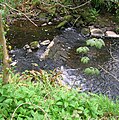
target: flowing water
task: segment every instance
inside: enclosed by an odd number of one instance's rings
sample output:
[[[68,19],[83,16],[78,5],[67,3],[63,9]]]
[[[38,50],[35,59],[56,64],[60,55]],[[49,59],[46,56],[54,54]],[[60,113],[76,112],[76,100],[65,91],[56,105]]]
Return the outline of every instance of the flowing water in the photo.
[[[107,39],[105,39],[105,41],[106,47],[99,50],[93,48],[88,54],[88,58],[89,56],[91,60],[90,64],[84,65],[80,62],[81,55],[77,54],[76,52],[76,48],[85,44],[86,39],[89,39],[84,37],[74,29],[69,28],[62,31],[55,29],[55,25],[50,25],[39,27],[35,27],[26,21],[18,21],[10,27],[10,30],[8,34],[8,40],[14,49],[10,51],[10,56],[14,59],[12,60],[17,62],[16,66],[16,70],[21,72],[25,70],[32,70],[32,69],[36,70],[43,69],[48,70],[52,70],[56,68],[62,72],[63,84],[67,84],[71,87],[77,87],[83,91],[88,91],[96,93],[102,93],[114,99],[119,97],[119,40]],[[40,41],[47,40],[48,38],[51,42],[52,40],[54,41],[54,45],[52,46],[48,55],[44,60],[40,60],[40,56],[44,53],[47,47],[48,46],[42,46],[37,50],[32,51],[34,52],[28,53],[23,49],[24,45],[28,44],[33,41]],[[85,75],[83,71],[85,67],[91,67],[89,66],[97,67],[99,68],[101,72],[99,76],[89,76]],[[36,62],[39,66],[34,65]]]

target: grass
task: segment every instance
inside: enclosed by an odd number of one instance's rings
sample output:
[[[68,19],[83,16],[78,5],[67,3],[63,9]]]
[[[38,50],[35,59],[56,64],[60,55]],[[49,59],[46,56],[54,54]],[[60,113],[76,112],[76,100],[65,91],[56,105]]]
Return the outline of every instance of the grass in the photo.
[[[5,85],[2,85],[2,80],[0,77],[0,120],[14,120],[12,119],[19,120],[90,120],[102,120],[100,119],[109,120],[118,120],[119,110],[119,103],[118,101],[115,103],[107,98],[107,97],[100,95],[93,94],[89,93],[88,94],[84,93],[78,93],[78,91],[74,90],[75,89],[70,90],[65,87],[63,87],[56,85],[51,85],[48,81],[50,75],[46,73],[42,75],[42,78],[39,76],[32,72],[32,76],[31,74],[27,75],[25,74],[21,76],[18,74],[12,74],[10,83]],[[34,77],[37,82],[30,82]]]

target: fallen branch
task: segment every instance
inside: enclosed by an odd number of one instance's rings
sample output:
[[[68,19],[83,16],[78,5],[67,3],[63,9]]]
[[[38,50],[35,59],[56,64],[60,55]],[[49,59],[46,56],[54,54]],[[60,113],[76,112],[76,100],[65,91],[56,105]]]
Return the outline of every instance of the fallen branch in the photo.
[[[109,51],[110,55],[114,61],[119,62],[119,60],[114,57],[111,50],[111,46],[110,45],[110,50]]]
[[[97,65],[106,73],[107,73],[111,76],[116,80],[119,81],[119,79],[116,79],[118,78],[111,73],[102,67],[103,66]]]

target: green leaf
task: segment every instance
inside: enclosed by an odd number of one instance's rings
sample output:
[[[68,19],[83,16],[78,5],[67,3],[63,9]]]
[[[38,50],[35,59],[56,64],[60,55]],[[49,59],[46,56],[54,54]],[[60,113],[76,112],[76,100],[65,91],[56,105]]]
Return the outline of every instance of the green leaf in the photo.
[[[84,71],[84,73],[92,75],[99,75],[100,71],[96,68],[90,67],[91,68],[86,68]]]
[[[81,60],[82,63],[87,64],[88,63],[90,59],[87,57],[82,57]]]
[[[89,49],[88,47],[81,47],[77,48],[76,52],[79,53],[86,53],[90,50]]]
[[[90,39],[86,41],[86,44],[92,46],[90,47],[95,46],[95,39]]]
[[[56,103],[56,105],[63,105],[63,103],[59,101],[59,102]]]
[[[104,47],[105,45],[105,44],[103,40],[102,39],[92,38],[94,39],[90,39],[86,41],[86,44],[91,46],[91,47],[95,46],[97,48],[101,49],[103,45]]]
[[[67,22],[67,20],[62,21],[61,24],[60,22],[56,28],[59,28],[64,27],[64,26]]]
[[[100,74],[100,72],[96,67],[95,69],[95,74],[98,75]]]
[[[95,44],[96,47],[100,49],[102,48],[102,43],[100,41],[96,41]]]
[[[11,104],[13,100],[14,99],[6,99],[4,102],[4,103],[9,104]]]
[[[0,102],[1,104],[6,97],[2,96],[0,98]]]
[[[68,105],[68,102],[64,102],[64,106],[65,108],[68,107],[69,103]]]
[[[89,74],[91,74],[91,72],[90,68],[86,68],[84,71],[84,73]]]
[[[105,44],[103,40],[102,39],[98,39],[101,43],[104,47],[105,45]]]

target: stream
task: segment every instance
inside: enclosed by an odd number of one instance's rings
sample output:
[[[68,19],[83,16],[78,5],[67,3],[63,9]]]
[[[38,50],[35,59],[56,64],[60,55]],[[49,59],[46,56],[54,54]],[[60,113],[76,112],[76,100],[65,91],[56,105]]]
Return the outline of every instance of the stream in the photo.
[[[19,72],[22,72],[26,70],[40,70],[38,69],[50,70],[57,69],[57,71],[61,71],[62,73],[62,84],[65,84],[71,87],[78,88],[82,91],[97,93],[100,93],[106,95],[110,98],[115,99],[119,97],[119,40],[115,39],[104,39],[106,46],[100,50],[95,49],[93,48],[88,54],[88,58],[89,56],[91,60],[90,63],[85,65],[80,62],[80,60],[82,56],[76,53],[76,48],[85,45],[85,41],[90,38],[88,38],[83,36],[75,29],[71,28],[67,28],[61,31],[57,29],[55,29],[56,24],[46,25],[47,26],[42,25],[38,27],[35,27],[27,21],[16,21],[11,27],[10,25],[10,30],[7,35],[8,41],[9,41],[11,46],[12,46],[12,50],[8,51],[13,60],[13,62],[16,62],[15,70]],[[53,45],[49,48],[48,55],[46,55],[42,60],[41,57],[48,48],[48,46],[46,45],[41,45],[38,49],[31,51],[33,52],[28,52],[22,48],[27,44],[30,44],[30,42],[35,41],[39,41],[39,43],[43,41],[48,40],[53,41]],[[96,75],[91,76],[84,74],[83,70],[87,67],[91,67],[90,66],[96,67],[100,69],[100,75],[96,76]]]

